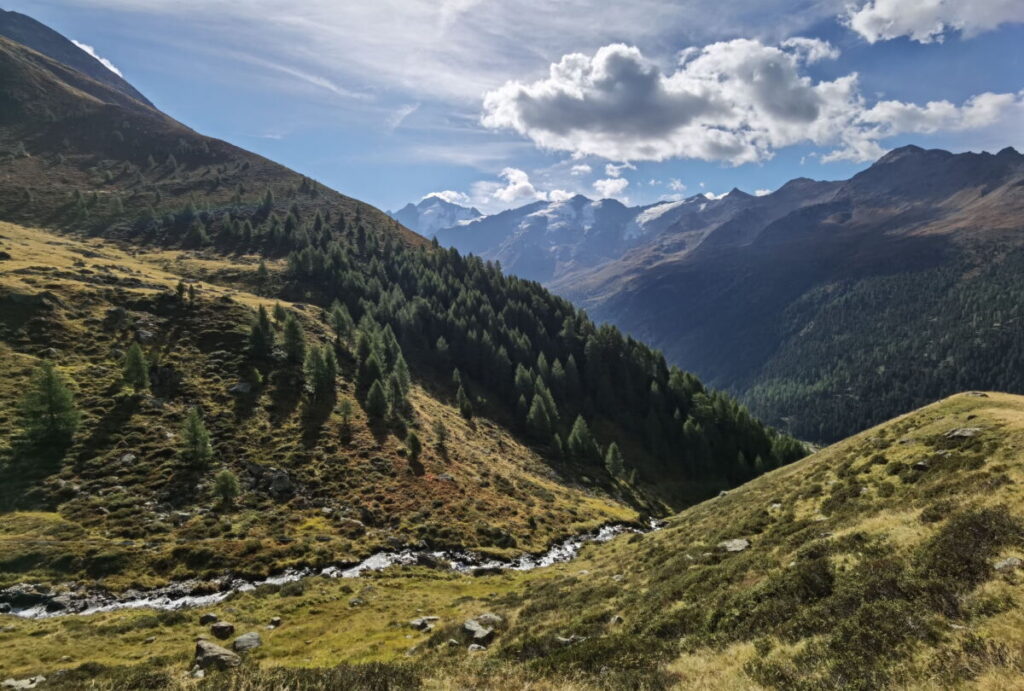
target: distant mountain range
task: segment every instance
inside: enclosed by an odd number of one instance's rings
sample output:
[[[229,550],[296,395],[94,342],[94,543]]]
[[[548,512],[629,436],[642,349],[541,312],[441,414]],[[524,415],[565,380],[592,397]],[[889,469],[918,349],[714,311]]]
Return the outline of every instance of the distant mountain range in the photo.
[[[426,237],[434,237],[439,230],[455,226],[482,217],[482,213],[476,209],[462,206],[449,202],[437,196],[428,196],[416,204],[409,203],[397,212],[388,212],[393,218],[408,228]]]
[[[612,200],[592,201],[580,196],[564,202],[538,202],[436,232],[441,242],[501,263],[510,272],[542,282],[602,319],[662,348],[671,361],[742,397],[756,413],[809,439],[834,440],[933,399],[969,387],[1024,391],[1024,366],[1017,366],[1024,343],[1011,324],[1024,323],[1024,288],[1016,270],[1024,266],[1024,156],[1009,147],[997,153],[951,153],[908,146],[891,151],[866,170],[845,181],[792,180],[773,193],[757,197],[735,190],[717,200],[702,196],[630,209]]]

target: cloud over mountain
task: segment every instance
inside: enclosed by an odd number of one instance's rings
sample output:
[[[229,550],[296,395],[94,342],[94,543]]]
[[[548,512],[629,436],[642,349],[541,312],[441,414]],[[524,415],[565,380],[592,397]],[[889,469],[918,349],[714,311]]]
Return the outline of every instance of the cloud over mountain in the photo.
[[[816,83],[806,72],[807,64],[838,57],[838,50],[823,40],[799,37],[772,46],[746,38],[685,49],[673,69],[667,72],[632,45],[612,44],[600,48],[591,56],[573,52],[550,66],[548,77],[531,83],[511,81],[484,96],[482,123],[489,128],[515,130],[543,148],[624,161],[688,158],[739,164],[768,160],[778,148],[804,143],[837,147],[829,159],[871,160],[884,151],[877,140],[900,133],[967,129],[992,125],[1021,104],[1020,94],[979,94],[960,107],[943,100],[923,106],[889,100],[867,107],[855,73]]]

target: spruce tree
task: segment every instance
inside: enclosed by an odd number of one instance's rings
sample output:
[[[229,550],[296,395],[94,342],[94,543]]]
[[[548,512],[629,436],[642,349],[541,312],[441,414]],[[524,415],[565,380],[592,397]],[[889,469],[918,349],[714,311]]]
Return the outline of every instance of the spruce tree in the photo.
[[[614,478],[619,478],[623,476],[625,469],[624,460],[617,443],[613,442],[608,446],[605,456],[605,467],[609,474]]]
[[[275,338],[275,334],[267,312],[264,306],[260,305],[258,311],[256,320],[254,321],[250,330],[249,344],[250,354],[255,357],[260,358],[264,358],[269,357],[273,350]]]
[[[123,377],[126,384],[132,387],[138,394],[149,389],[149,366],[141,347],[138,343],[133,343],[127,352],[124,363],[123,372]]]
[[[436,419],[433,423],[433,429],[435,444],[438,450],[443,453],[445,452],[447,448],[448,432],[446,427],[440,419]]]
[[[383,420],[387,416],[389,407],[387,397],[379,379],[373,381],[369,389],[364,407],[367,414],[372,420],[377,421]]]
[[[598,456],[599,451],[587,424],[584,418],[581,415],[576,418],[568,439],[567,444],[569,454],[577,460],[584,461],[592,461]]]
[[[353,409],[351,401],[347,398],[341,401],[338,409],[340,418],[341,428],[341,437],[343,441],[348,442],[351,438],[351,418]]]
[[[212,449],[209,435],[198,407],[193,406],[187,414],[182,431],[182,455],[187,464],[194,468],[204,468],[212,456]]]
[[[287,359],[293,364],[299,364],[304,362],[306,350],[305,336],[301,326],[296,318],[292,315],[288,315],[284,323],[283,336],[283,345]]]
[[[288,314],[284,307],[278,302],[276,302],[273,308],[273,313],[274,321],[279,324],[283,324],[287,318]]]
[[[72,392],[65,377],[49,362],[44,362],[37,370],[21,402],[20,409],[23,429],[29,442],[36,445],[58,447],[66,445],[70,442],[78,426],[80,416],[75,406]]]
[[[419,458],[422,451],[422,444],[418,436],[414,431],[410,430],[406,438],[405,442],[408,452],[410,460],[415,463]]]
[[[535,439],[539,441],[545,441],[549,439],[552,433],[552,423],[541,395],[535,395],[526,419],[528,432]]]
[[[468,420],[472,418],[474,413],[472,403],[465,391],[464,387],[460,385],[457,392],[456,398],[458,407],[462,416]]]
[[[350,335],[354,325],[351,317],[346,307],[337,300],[335,300],[332,305],[328,317],[332,328],[335,332],[336,336],[339,341],[345,340]]]

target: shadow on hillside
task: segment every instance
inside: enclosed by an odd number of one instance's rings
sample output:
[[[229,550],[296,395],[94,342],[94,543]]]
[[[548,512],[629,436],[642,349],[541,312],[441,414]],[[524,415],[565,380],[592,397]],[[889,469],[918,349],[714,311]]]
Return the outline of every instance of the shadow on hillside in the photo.
[[[307,401],[302,412],[301,422],[303,432],[302,443],[307,448],[314,448],[319,441],[323,431],[323,427],[333,411],[336,401],[336,397],[332,396],[322,401]]]
[[[138,396],[125,396],[114,401],[114,403],[92,427],[92,434],[81,442],[81,447],[76,456],[74,470],[80,473],[84,468],[86,462],[100,455],[100,450],[106,448],[110,443],[115,434],[122,432],[130,418],[138,411],[139,403]]]
[[[270,393],[272,405],[270,409],[270,417],[272,424],[279,425],[295,413],[302,395],[302,388],[301,379],[289,370],[277,370],[270,377],[271,388]]]

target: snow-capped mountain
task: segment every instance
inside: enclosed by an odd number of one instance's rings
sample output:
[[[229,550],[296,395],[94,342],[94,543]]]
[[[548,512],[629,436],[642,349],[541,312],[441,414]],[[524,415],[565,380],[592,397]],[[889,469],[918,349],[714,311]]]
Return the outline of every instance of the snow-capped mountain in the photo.
[[[445,200],[437,196],[428,196],[415,205],[410,203],[396,212],[388,212],[388,214],[407,227],[427,237],[434,237],[439,230],[455,226],[481,217],[482,213],[475,208],[462,206]]]
[[[545,281],[575,268],[592,266],[620,256],[627,240],[626,233],[638,211],[611,199],[594,200],[578,195],[567,200],[552,202],[535,202],[519,208],[484,217],[439,231],[437,236],[442,245],[457,247],[460,251],[475,253],[487,259],[500,261],[507,271],[532,280]]]

